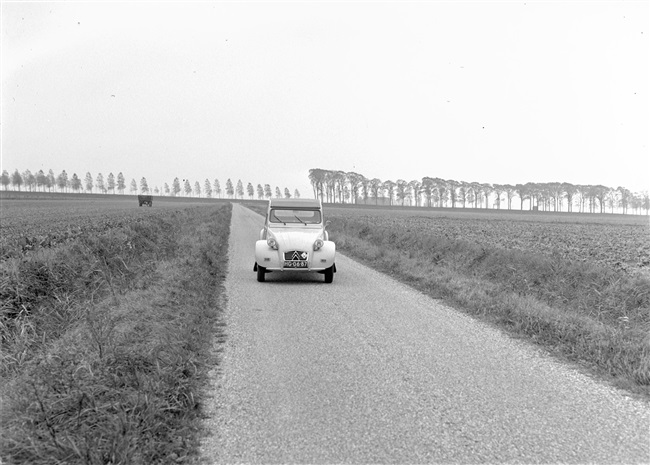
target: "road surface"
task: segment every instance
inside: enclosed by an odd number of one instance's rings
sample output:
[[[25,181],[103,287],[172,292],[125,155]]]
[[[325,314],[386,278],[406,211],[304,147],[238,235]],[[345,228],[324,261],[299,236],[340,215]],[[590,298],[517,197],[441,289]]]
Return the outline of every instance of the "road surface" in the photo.
[[[214,384],[207,425],[211,433],[202,445],[202,454],[208,463],[522,463],[650,463],[650,407],[645,403],[631,398],[564,365],[522,341],[515,340],[381,274],[339,255],[333,284],[324,284],[322,274],[268,273],[266,283],[258,283],[253,269],[255,241],[263,224],[262,217],[238,205],[233,205],[227,282],[226,341],[220,344],[222,363],[212,376]]]

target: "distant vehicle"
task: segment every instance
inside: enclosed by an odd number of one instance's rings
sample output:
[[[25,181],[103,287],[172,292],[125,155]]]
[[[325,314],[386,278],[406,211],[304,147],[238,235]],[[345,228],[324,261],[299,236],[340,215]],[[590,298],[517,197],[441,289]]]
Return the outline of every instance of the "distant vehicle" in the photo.
[[[270,199],[264,227],[260,232],[260,238],[255,245],[255,264],[253,270],[257,272],[257,279],[260,283],[265,281],[265,274],[274,271],[292,271],[317,272],[323,274],[325,283],[332,283],[334,274],[336,270],[335,261],[335,243],[330,241],[326,229],[327,223],[324,222],[322,204],[320,200],[297,199]]]
[[[146,205],[150,207],[152,206],[152,196],[150,195],[138,195],[138,198],[139,206]]]

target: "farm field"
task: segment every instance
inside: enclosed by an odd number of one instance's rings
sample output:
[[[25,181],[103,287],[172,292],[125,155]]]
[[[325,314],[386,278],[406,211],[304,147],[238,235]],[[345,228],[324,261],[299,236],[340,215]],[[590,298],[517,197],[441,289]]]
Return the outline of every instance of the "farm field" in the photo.
[[[489,248],[507,249],[560,257],[568,260],[597,263],[618,270],[642,273],[650,277],[650,219],[646,216],[618,215],[602,215],[511,211],[451,210],[412,208],[345,208],[328,206],[326,210],[329,219],[333,221],[355,220],[366,224],[370,228],[382,226],[418,235],[431,233],[450,240],[466,241]]]
[[[47,248],[70,242],[79,237],[90,234],[95,234],[136,221],[167,214],[171,210],[211,204],[219,204],[218,200],[155,197],[153,208],[139,206],[135,196],[112,196],[47,195],[34,193],[29,196],[26,192],[21,198],[16,195],[1,197],[0,216],[0,260],[12,256],[17,256],[24,252],[41,248]]]

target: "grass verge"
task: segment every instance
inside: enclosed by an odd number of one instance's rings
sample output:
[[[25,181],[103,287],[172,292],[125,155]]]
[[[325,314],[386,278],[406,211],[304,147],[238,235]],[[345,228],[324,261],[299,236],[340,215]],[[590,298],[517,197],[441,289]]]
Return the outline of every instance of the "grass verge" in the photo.
[[[219,308],[222,282],[225,278],[230,217],[230,204],[217,207],[202,207],[164,212],[117,227],[95,236],[84,236],[69,244],[0,263],[0,330],[2,349],[0,370],[3,396],[0,408],[0,454],[5,463],[113,463],[184,463],[197,455],[201,392],[208,366],[214,363],[210,352],[215,335],[219,335]]]
[[[428,234],[417,234],[382,225],[380,220],[370,225],[368,221],[331,215],[330,233],[340,251],[398,279],[427,294],[444,300],[455,307],[505,329],[511,334],[528,339],[545,347],[555,354],[576,363],[617,386],[646,399],[650,399],[650,279],[590,263],[575,263],[558,256],[548,257],[525,252],[483,247],[475,243]]]

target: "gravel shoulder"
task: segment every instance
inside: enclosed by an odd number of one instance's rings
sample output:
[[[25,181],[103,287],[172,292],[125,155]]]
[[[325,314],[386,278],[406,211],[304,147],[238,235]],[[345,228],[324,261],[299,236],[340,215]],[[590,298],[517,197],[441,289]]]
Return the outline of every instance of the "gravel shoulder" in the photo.
[[[650,407],[555,360],[522,341],[515,340],[339,254],[334,284],[324,284],[321,274],[270,273],[266,283],[257,283],[253,270],[253,246],[263,222],[260,216],[238,205],[233,205],[229,258],[229,273],[226,283],[228,305],[224,316],[226,339],[215,348],[221,355],[220,367],[212,373],[213,389],[205,426],[210,433],[203,442],[203,459],[208,463],[412,463],[417,462],[650,463]]]

